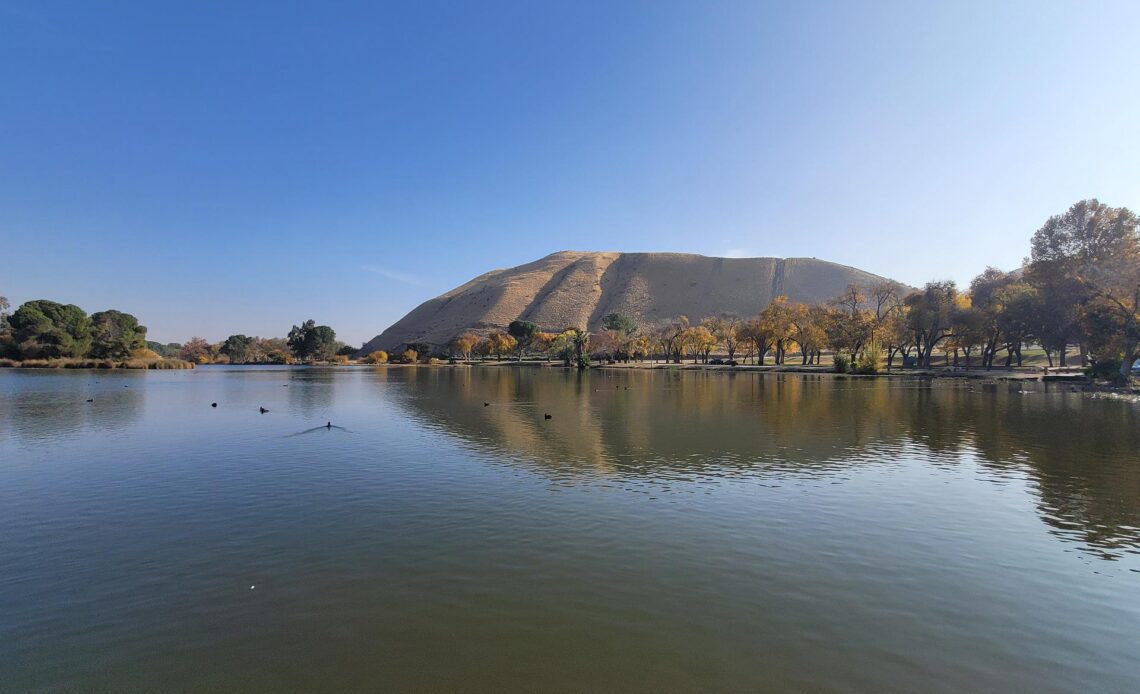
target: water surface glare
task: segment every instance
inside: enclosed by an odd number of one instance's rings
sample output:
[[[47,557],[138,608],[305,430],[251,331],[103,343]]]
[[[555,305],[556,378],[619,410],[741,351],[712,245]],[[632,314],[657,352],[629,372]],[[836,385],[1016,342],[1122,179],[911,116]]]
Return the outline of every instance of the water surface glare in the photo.
[[[0,371],[0,687],[6,691],[618,691],[627,692],[844,691],[1140,692],[1140,404],[1036,387],[767,374],[652,371],[574,373],[540,368],[206,368],[189,371]]]

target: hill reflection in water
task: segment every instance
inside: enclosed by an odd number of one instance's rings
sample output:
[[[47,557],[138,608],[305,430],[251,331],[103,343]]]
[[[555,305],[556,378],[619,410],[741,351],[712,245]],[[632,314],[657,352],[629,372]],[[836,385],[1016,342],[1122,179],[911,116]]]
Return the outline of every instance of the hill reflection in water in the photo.
[[[505,367],[477,369],[377,369],[376,380],[406,382],[408,387],[389,395],[410,417],[512,465],[522,465],[562,483],[598,478],[639,480],[665,484],[703,478],[762,477],[774,480],[812,476],[841,479],[855,466],[930,465],[950,467],[975,462],[994,483],[1025,477],[1035,492],[1038,514],[1053,532],[1108,560],[1140,549],[1140,468],[1135,462],[1140,451],[1140,410],[1132,403],[1095,400],[1088,395],[1032,384],[844,378],[794,374],[718,373],[686,371],[600,371],[580,373],[551,369]]]

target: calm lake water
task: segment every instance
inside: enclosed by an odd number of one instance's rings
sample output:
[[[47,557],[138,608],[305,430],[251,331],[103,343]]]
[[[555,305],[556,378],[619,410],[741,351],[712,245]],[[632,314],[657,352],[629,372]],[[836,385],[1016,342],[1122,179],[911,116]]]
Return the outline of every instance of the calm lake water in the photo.
[[[179,372],[0,371],[0,689],[99,691],[563,691],[567,692],[878,691],[1140,692],[1140,405],[1043,387],[893,380],[661,371],[570,373],[552,369],[316,369],[211,367]]]

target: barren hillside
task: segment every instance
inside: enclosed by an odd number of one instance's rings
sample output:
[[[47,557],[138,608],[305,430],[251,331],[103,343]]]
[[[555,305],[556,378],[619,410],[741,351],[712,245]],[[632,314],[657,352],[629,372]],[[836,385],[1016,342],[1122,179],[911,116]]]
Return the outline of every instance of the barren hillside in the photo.
[[[604,316],[615,311],[630,315],[646,326],[684,314],[695,320],[711,315],[732,314],[747,317],[757,314],[776,296],[785,295],[792,301],[819,302],[836,296],[850,283],[869,284],[886,279],[842,264],[804,258],[719,258],[677,253],[635,253],[563,251],[515,268],[491,271],[417,307],[364,346],[364,353],[378,349],[393,350],[412,340],[442,345],[464,331],[482,333],[504,328],[511,321],[519,318],[536,322],[542,330],[559,331],[572,326],[584,326],[597,331]]]

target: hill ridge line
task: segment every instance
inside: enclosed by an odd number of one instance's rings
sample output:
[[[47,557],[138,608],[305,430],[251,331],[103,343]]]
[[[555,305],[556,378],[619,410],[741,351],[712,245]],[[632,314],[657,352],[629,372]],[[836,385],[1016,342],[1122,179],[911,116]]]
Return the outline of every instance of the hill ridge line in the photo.
[[[527,263],[486,272],[434,298],[425,301],[364,345],[362,353],[381,349],[392,351],[410,342],[425,342],[441,348],[461,332],[487,333],[519,318],[536,322],[543,331],[560,331],[568,327],[583,327],[596,332],[604,315],[614,311],[626,314],[645,327],[685,314],[695,321],[710,315],[730,314],[748,317],[758,314],[775,296],[786,295],[791,302],[817,303],[839,295],[849,283],[870,284],[888,279],[853,267],[814,258],[761,256],[745,258],[729,258],[674,252],[635,252],[562,250]]]

